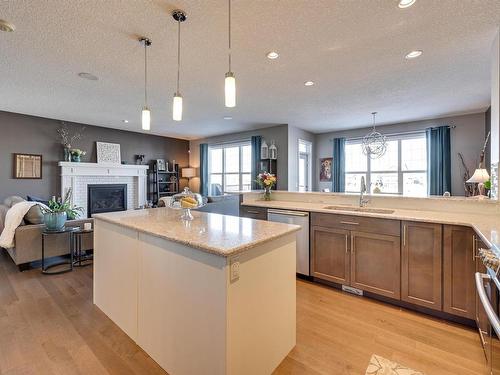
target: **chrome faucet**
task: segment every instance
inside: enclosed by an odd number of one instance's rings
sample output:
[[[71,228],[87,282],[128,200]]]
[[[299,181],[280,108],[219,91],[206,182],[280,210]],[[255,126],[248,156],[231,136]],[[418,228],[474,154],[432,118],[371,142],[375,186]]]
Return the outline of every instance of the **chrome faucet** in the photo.
[[[359,200],[359,207],[364,207],[369,201],[368,199],[364,199],[364,195],[367,191],[367,189],[364,176],[361,176],[361,186]]]

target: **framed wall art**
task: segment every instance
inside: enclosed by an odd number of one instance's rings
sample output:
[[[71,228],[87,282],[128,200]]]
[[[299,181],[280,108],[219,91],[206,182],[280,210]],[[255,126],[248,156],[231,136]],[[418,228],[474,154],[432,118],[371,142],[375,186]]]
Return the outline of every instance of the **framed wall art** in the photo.
[[[321,158],[320,161],[320,182],[331,182],[332,180],[332,168],[333,158]]]
[[[14,153],[13,170],[13,177],[16,179],[42,179],[42,155],[36,154],[28,154]]]
[[[96,142],[97,158],[97,163],[102,164],[121,164],[120,144],[101,142]]]

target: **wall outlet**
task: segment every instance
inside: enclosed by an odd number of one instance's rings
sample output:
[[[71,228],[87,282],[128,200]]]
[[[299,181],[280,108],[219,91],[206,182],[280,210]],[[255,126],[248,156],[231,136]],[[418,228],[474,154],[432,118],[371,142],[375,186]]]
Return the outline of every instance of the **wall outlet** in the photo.
[[[239,259],[232,259],[230,262],[230,281],[233,282],[238,280],[240,276],[240,264]]]

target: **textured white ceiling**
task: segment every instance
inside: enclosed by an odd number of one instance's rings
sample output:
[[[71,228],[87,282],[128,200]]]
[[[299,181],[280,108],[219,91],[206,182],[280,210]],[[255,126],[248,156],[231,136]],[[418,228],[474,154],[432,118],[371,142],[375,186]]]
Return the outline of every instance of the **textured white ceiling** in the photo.
[[[152,133],[190,138],[195,138],[285,123],[318,133],[334,130],[367,126],[371,121],[370,111],[378,111],[379,123],[391,123],[482,110],[490,104],[489,55],[494,33],[500,22],[500,0],[418,0],[411,8],[400,10],[395,0],[233,0],[233,66],[237,79],[237,108],[225,109],[223,102],[223,80],[227,67],[227,0],[180,0],[175,2],[156,0],[2,0],[0,4],[0,17],[16,25],[15,33],[0,33],[0,110],[10,111],[122,129],[140,131],[140,113],[143,102],[143,50],[137,39],[141,34],[150,37],[154,43],[150,49],[150,104],[152,111]],[[176,66],[176,24],[169,14],[175,7],[187,11],[188,19],[182,26],[182,57],[181,90],[184,97],[184,120],[178,123],[171,120],[171,102],[175,88]],[[414,49],[424,49],[423,57],[408,62],[402,56]],[[80,72],[89,72],[99,76],[99,81],[87,81],[76,76]],[[266,59],[269,50],[279,50],[280,58],[273,61]],[[309,88],[302,85],[305,80],[313,80],[317,84]],[[231,121],[223,120],[225,114],[234,117]]]

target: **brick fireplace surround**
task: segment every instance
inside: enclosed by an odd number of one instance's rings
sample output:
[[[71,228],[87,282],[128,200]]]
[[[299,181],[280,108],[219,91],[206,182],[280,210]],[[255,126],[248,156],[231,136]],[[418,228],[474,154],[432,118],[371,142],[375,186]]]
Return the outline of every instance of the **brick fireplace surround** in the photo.
[[[72,204],[82,207],[83,209],[82,217],[87,217],[87,205],[88,185],[97,184],[127,184],[127,209],[133,209],[144,205],[147,199],[147,172],[148,166],[144,165],[130,165],[108,164],[88,163],[58,162],[61,169],[61,191],[63,196],[70,187],[73,191]]]

